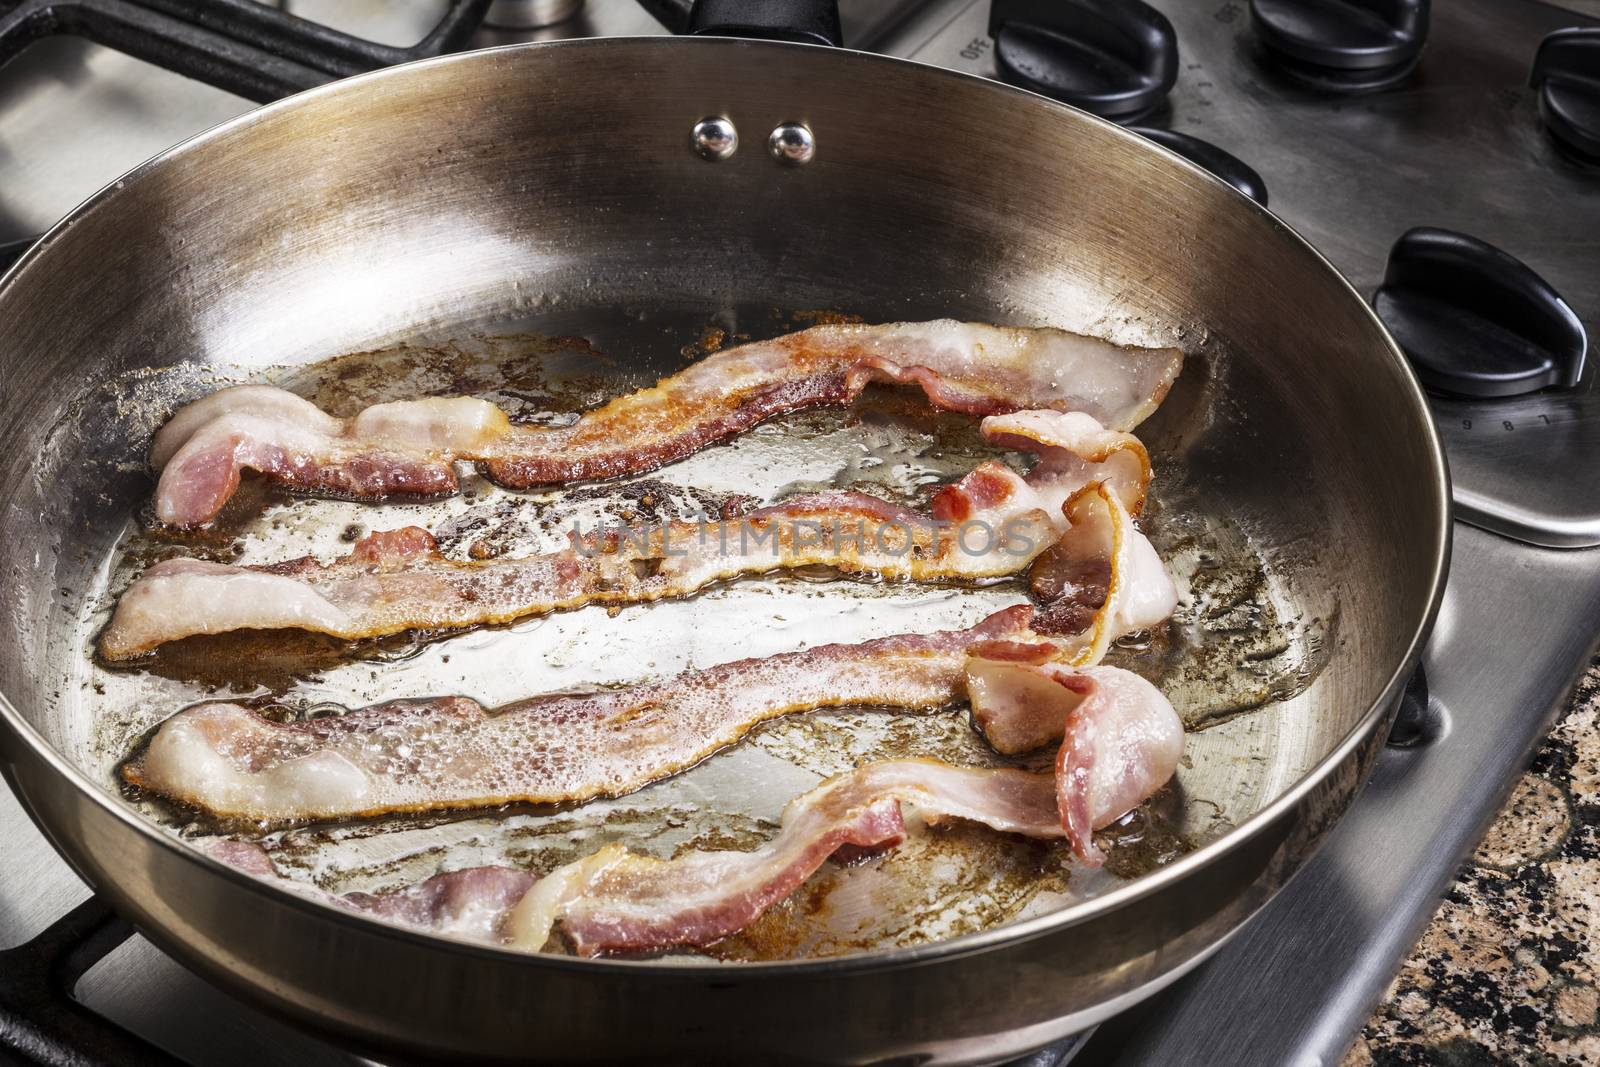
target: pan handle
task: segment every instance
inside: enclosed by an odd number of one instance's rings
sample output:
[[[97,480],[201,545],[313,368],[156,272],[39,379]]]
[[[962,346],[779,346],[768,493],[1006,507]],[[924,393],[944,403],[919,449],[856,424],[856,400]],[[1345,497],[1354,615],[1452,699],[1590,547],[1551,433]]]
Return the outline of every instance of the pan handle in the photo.
[[[641,5],[675,34],[743,37],[835,46],[842,46],[843,40],[837,0],[640,0]]]

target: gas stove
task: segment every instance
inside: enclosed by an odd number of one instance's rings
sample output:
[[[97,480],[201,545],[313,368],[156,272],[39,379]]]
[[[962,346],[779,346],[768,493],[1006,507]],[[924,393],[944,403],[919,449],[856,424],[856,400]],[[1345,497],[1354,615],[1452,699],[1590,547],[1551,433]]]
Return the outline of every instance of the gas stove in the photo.
[[[840,15],[846,45],[1017,82],[1121,119],[1256,196],[1320,248],[1379,309],[1437,394],[1431,402],[1452,463],[1458,519],[1447,598],[1401,721],[1366,790],[1312,863],[1212,960],[1151,1000],[1026,1062],[1332,1064],[1340,1059],[1593,653],[1600,624],[1600,402],[1582,328],[1600,329],[1600,141],[1600,39],[1556,30],[1600,27],[1600,1],[1457,0],[1442,6],[1259,0],[1157,0],[1158,15],[1131,0],[845,0]],[[0,246],[24,244],[106,181],[170,145],[280,93],[428,52],[561,37],[658,34],[683,18],[688,0],[296,0],[294,15],[361,38],[360,43],[283,20],[245,0],[0,0],[0,59],[9,54],[6,29],[75,30],[134,54],[61,33],[39,36],[0,70]],[[351,1064],[364,1060],[247,1007],[184,970],[95,901],[6,793],[0,792],[0,837],[8,872],[0,891],[0,1063]]]

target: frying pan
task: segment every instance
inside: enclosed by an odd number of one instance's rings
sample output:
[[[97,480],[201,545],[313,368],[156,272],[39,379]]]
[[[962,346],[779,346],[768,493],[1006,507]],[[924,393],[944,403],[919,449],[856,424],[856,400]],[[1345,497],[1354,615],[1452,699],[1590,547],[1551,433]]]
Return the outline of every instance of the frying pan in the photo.
[[[6,584],[0,682],[5,775],[35,820],[79,874],[163,949],[232,992],[360,1047],[419,1058],[978,1062],[1023,1053],[1097,1021],[1193,968],[1273,896],[1329,832],[1369,773],[1440,597],[1449,547],[1447,471],[1420,392],[1395,345],[1347,282],[1276,217],[1172,154],[1096,118],[998,84],[911,63],[799,44],[687,37],[518,46],[426,61],[319,88],[229,122],[139,167],[71,213],[0,282],[0,570]],[[617,388],[654,378],[668,320],[748,327],[759,309],[845,311],[873,321],[940,317],[1063,326],[1130,343],[1179,344],[1188,356],[1178,388],[1143,429],[1159,471],[1153,536],[1172,544],[1189,521],[1244,538],[1269,575],[1275,613],[1304,640],[1291,685],[1268,688],[1195,733],[1169,805],[1194,848],[1153,870],[969,932],[811,959],[748,963],[536,957],[425,936],[312,902],[215,862],[118,793],[103,733],[136,730],[173,711],[165,681],[105,673],[88,661],[114,555],[152,489],[143,458],[150,432],[177,403],[239,378],[290,381],[330,358],[515,321],[546,334],[589,332],[599,351],[570,357]],[[1246,692],[1255,660],[1172,677],[1182,709],[1213,689]],[[691,128],[708,115],[728,118],[743,141],[731,158],[709,162],[691,149]],[[765,151],[769,132],[797,121],[814,135],[815,158],[796,167]],[[512,672],[525,692],[538,663],[470,660],[477,674],[456,689]],[[403,507],[363,510],[375,527],[399,525]],[[734,633],[708,659],[740,655],[750,642]]]

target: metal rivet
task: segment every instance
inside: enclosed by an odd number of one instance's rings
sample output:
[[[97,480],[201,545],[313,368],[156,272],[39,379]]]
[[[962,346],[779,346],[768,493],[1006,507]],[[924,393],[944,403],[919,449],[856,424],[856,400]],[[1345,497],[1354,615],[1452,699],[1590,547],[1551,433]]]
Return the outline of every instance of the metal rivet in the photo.
[[[696,123],[692,132],[692,144],[697,154],[709,161],[725,160],[733,155],[738,145],[738,134],[732,122],[724,116],[710,116]]]
[[[812,131],[803,123],[784,123],[774,129],[768,140],[768,149],[773,158],[782,164],[798,166],[809,162],[815,155],[815,140]]]

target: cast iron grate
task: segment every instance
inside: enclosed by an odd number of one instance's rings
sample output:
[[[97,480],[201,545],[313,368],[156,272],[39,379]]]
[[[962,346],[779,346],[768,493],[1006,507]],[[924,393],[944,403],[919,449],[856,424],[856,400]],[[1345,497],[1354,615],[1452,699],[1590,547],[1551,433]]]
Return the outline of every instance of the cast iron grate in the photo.
[[[74,996],[80,978],[134,934],[134,929],[97,896],[84,901],[30,941],[0,952],[0,1065],[22,1067],[184,1067],[184,1062],[93,1010]],[[1065,1067],[1090,1036],[1087,1031],[1015,1061],[1007,1067]]]
[[[90,897],[25,944],[0,952],[0,1062],[53,1067],[177,1067],[179,1061],[79,1002],[73,994],[78,981],[92,966],[122,944],[134,931],[97,897]]]
[[[409,47],[384,46],[249,0],[0,0],[0,65],[34,41],[54,34],[82,37],[255,101],[267,102],[341,78],[408,61],[439,55],[462,47],[481,22],[492,0],[451,0],[443,17],[420,41]]]

